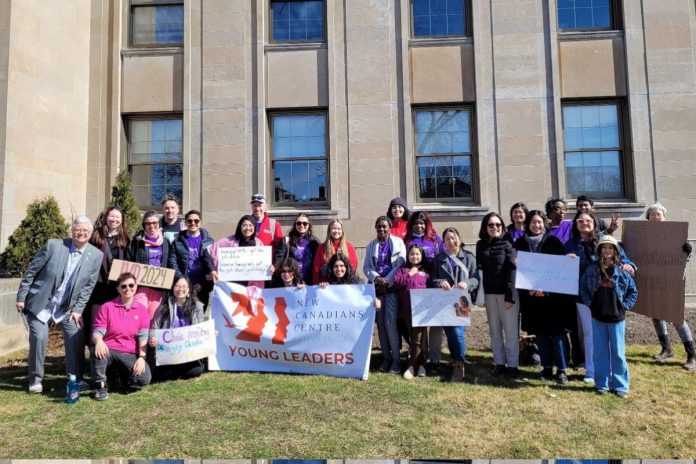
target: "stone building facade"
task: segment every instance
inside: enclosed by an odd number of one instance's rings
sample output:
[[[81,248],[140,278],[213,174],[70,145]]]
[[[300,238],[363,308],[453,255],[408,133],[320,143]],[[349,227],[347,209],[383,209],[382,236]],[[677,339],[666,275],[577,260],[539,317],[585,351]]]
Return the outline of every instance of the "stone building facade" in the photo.
[[[255,191],[266,194],[272,215],[289,224],[297,211],[308,211],[322,236],[329,218],[342,218],[350,240],[361,246],[374,237],[373,224],[394,196],[404,197],[411,209],[429,211],[439,229],[456,224],[469,244],[476,237],[481,217],[491,209],[506,213],[514,201],[540,208],[549,197],[572,198],[586,192],[597,198],[600,217],[618,211],[623,218],[637,217],[658,198],[669,210],[669,219],[696,221],[696,3],[689,0],[329,0],[76,0],[71,2],[0,0],[0,246],[4,246],[32,198],[53,193],[66,214],[84,211],[93,218],[108,201],[111,184],[120,169],[130,169],[141,208],[157,205],[164,192],[175,192],[183,197],[183,209],[202,209],[205,226],[217,237],[230,233]]]

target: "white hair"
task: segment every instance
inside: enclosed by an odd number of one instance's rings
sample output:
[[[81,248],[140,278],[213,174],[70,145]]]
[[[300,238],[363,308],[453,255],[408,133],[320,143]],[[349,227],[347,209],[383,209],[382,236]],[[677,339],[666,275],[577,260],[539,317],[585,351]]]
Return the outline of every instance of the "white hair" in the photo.
[[[659,211],[666,217],[667,210],[660,202],[656,202],[656,203],[650,206],[646,211],[645,218],[649,220],[650,213],[657,211]]]
[[[79,215],[73,219],[71,227],[71,230],[75,230],[76,227],[80,224],[86,224],[89,226],[90,230],[94,229],[92,221],[86,216],[84,215]]]

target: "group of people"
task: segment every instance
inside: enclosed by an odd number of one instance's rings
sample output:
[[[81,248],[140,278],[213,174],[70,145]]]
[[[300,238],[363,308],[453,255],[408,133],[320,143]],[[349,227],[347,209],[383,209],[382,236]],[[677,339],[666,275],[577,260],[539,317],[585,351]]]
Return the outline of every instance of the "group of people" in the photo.
[[[491,212],[482,218],[475,255],[465,249],[458,229],[449,226],[439,236],[427,212],[410,212],[404,199],[393,198],[385,214],[375,220],[375,238],[367,245],[362,269],[368,283],[375,285],[377,330],[382,354],[381,371],[402,374],[405,379],[426,376],[428,362],[439,365],[443,332],[452,358],[451,381],[463,381],[466,346],[465,327],[414,327],[411,320],[410,289],[432,288],[454,290],[485,301],[494,363],[492,376],[518,377],[520,328],[533,336],[540,354],[543,378],[567,384],[567,364],[584,365],[586,383],[595,385],[598,393],[612,392],[621,397],[628,395],[629,377],[624,351],[624,315],[636,302],[637,292],[632,277],[638,269],[611,234],[618,226],[618,217],[613,215],[609,224],[595,217],[592,200],[584,196],[578,197],[574,220],[565,219],[567,203],[560,198],[548,201],[544,211],[528,209],[522,202],[511,206],[509,227],[499,213]],[[163,200],[162,216],[153,210],[143,214],[141,231],[130,239],[124,211],[114,206],[107,207],[94,226],[87,216],[73,219],[70,239],[50,240],[34,258],[21,282],[17,296],[17,310],[26,315],[30,332],[29,392],[41,393],[49,320],[61,324],[65,342],[67,374],[82,380],[85,344],[90,348],[94,399],[108,399],[107,378],[124,386],[145,385],[154,379],[191,378],[202,374],[206,367],[204,359],[176,366],[155,366],[157,341],[152,330],[183,327],[201,322],[214,284],[218,279],[218,248],[272,246],[273,260],[271,281],[238,282],[244,286],[297,287],[364,283],[357,274],[358,260],[354,245],[348,241],[340,218],[329,221],[324,242],[314,235],[309,215],[299,212],[285,235],[279,222],[268,216],[264,194],[251,196],[251,213],[239,219],[234,234],[215,241],[203,227],[201,211],[191,210],[179,219],[179,203],[170,195]],[[573,297],[536,290],[515,290],[517,251],[567,255],[580,260],[579,296]],[[171,292],[137,285],[136,276],[127,272],[110,282],[109,275],[114,258],[175,270]],[[676,326],[689,356],[685,368],[696,371],[693,337],[686,322]],[[656,357],[660,362],[673,356],[664,322],[654,321],[663,350]],[[658,203],[647,210],[646,219],[664,221],[666,210]],[[409,345],[407,368],[403,371],[399,362],[403,337]]]

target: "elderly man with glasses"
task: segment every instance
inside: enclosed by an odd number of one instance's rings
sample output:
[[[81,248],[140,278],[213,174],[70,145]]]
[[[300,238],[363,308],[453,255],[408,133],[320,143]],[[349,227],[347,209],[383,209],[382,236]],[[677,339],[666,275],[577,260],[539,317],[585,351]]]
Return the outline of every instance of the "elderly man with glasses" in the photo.
[[[49,321],[62,325],[63,332],[67,375],[74,375],[82,382],[84,351],[84,339],[82,314],[95,286],[102,261],[103,253],[95,247],[88,243],[93,231],[92,222],[86,216],[78,216],[72,221],[71,238],[59,239],[50,239],[33,259],[21,280],[16,299],[16,310],[26,315],[29,331],[28,380],[30,393],[39,393],[43,392],[44,361],[49,332]]]

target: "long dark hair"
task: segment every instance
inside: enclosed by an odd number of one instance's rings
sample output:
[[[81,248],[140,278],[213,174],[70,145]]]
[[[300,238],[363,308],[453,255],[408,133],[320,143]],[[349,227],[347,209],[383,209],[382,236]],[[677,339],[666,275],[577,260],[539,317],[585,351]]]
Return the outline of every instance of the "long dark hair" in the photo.
[[[244,215],[239,220],[236,228],[234,236],[237,242],[241,243],[249,241],[254,242],[257,233],[256,228],[256,222],[253,216],[249,215]],[[250,238],[246,239],[242,233],[241,225],[245,221],[249,221],[254,227],[254,232]]]
[[[501,227],[504,227],[504,221],[502,217],[496,212],[488,212],[484,217],[481,222],[480,230],[478,235],[480,239],[486,241],[484,242],[489,242],[491,239],[487,232],[487,226],[489,221],[491,217],[497,217],[500,221],[502,225]],[[501,228],[501,234],[503,231]]]
[[[293,279],[292,286],[296,286],[304,283],[300,271],[297,261],[291,257],[279,260],[274,264],[275,270],[273,273],[270,285],[271,288],[277,288],[284,287],[284,283],[282,277],[283,270],[288,269],[293,272]]]
[[[182,315],[192,322],[193,317],[199,300],[193,292],[193,285],[188,276],[182,275],[179,277],[174,279],[171,290],[171,297],[174,297],[173,291],[175,286],[182,280],[186,281],[189,287],[189,295],[182,306]],[[169,317],[169,308],[168,301],[164,300],[162,303],[164,307],[163,315],[167,320]]]
[[[527,218],[530,213],[525,203],[521,202],[517,202],[512,205],[510,209],[510,219],[511,223],[507,228],[508,231],[512,231],[515,227],[515,223],[513,218],[513,214],[512,214],[514,210],[520,208],[524,211],[525,217],[525,228],[526,230]]]
[[[117,240],[117,246],[120,248],[124,248],[127,246],[129,239],[125,213],[122,209],[114,205],[107,206],[94,225],[94,230],[91,238],[90,243],[100,249],[109,236],[109,229],[107,221],[108,214],[113,211],[117,211],[121,214],[122,222],[118,229]]]
[[[332,256],[327,265],[326,275],[328,284],[356,284],[360,282],[359,277],[355,274],[355,270],[353,269],[347,256],[339,252]],[[333,273],[333,268],[335,263],[340,260],[345,264],[346,269],[346,273],[343,278],[339,279]]]
[[[525,218],[524,224],[525,234],[531,235],[529,229],[531,221],[534,216],[537,216],[541,218],[544,225],[544,234],[548,229],[548,219],[546,215],[540,210],[532,210],[527,212]]]
[[[289,240],[290,245],[296,246],[301,237],[307,239],[313,236],[312,224],[308,216],[304,213],[298,213],[295,218],[288,234]],[[295,224],[299,218],[306,217],[309,224],[307,231],[302,235],[297,231]]]
[[[430,264],[429,260],[427,260],[424,249],[423,250],[422,246],[416,243],[412,243],[408,248],[406,254],[406,261],[404,267],[410,268],[417,267],[421,271],[425,271],[423,272],[429,273],[430,269]],[[415,265],[409,261],[408,256],[412,249],[416,249],[420,251],[422,257],[421,262],[417,265]]]
[[[414,225],[417,221],[421,221],[425,223],[424,239],[432,242],[436,244],[436,231],[433,225],[430,217],[427,213],[423,212],[413,212],[410,216],[408,220],[407,231],[403,242],[407,242],[413,239],[413,235],[412,230]]]

